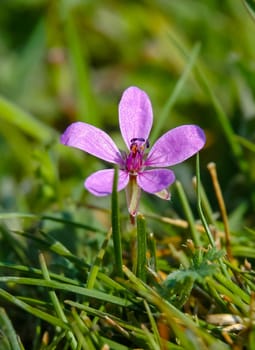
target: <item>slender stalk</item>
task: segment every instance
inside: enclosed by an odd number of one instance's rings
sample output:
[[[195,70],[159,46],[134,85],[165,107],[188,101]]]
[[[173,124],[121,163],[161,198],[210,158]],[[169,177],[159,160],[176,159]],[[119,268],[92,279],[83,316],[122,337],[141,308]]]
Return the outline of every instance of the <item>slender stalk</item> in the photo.
[[[144,217],[140,214],[137,217],[137,274],[136,272],[137,277],[141,279],[144,283],[146,280],[146,259],[147,243],[146,230],[146,226]]]
[[[196,230],[195,220],[189,204],[185,193],[183,188],[180,182],[178,181],[176,181],[176,186],[182,206],[186,216],[189,226],[191,232],[192,238],[194,242],[196,247],[202,246],[201,245],[200,237],[199,237],[197,229]]]
[[[216,226],[216,223],[213,215],[213,211],[204,188],[201,182],[200,183],[200,188],[201,204],[204,210],[208,222],[213,225]],[[197,189],[197,180],[195,175],[192,180],[193,184],[195,189]]]
[[[158,269],[157,264],[156,246],[155,238],[153,233],[150,233],[148,237],[148,247],[150,254],[150,263],[149,265],[150,267],[153,271],[157,272]]]
[[[196,170],[197,188],[197,200],[198,212],[208,238],[210,243],[212,247],[216,247],[215,244],[211,231],[207,222],[204,215],[201,204],[201,195],[200,190],[201,192],[200,181],[200,168],[199,157],[199,153],[197,153],[196,158]]]
[[[212,163],[209,163],[207,167],[210,173],[212,180],[215,192],[219,206],[224,226],[225,238],[225,240],[227,255],[230,261],[232,260],[233,262],[233,257],[231,249],[231,245],[230,240],[231,242],[230,231],[226,208],[221,189],[219,184],[216,167],[216,164],[211,162]]]
[[[120,223],[119,214],[118,195],[117,191],[118,177],[118,169],[119,168],[115,167],[114,176],[113,186],[112,197],[112,229],[112,233],[114,249],[115,261],[115,270],[116,276],[121,277],[123,276],[122,267],[123,264],[122,259],[122,247],[121,242]]]

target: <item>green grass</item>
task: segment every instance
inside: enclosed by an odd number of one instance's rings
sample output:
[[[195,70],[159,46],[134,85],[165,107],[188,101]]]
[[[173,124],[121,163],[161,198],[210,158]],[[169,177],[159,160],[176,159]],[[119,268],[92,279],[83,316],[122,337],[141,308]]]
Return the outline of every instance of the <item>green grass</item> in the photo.
[[[192,1],[180,1],[138,2],[61,1],[57,2],[13,0],[1,3],[0,26],[1,38],[0,51],[0,350],[149,349],[153,350],[254,349],[255,330],[254,323],[255,284],[254,280],[255,244],[255,160],[255,127],[254,38],[255,32],[254,1]],[[207,144],[198,156],[174,168],[177,180],[171,189],[171,202],[142,193],[139,214],[134,225],[130,223],[124,192],[117,193],[115,183],[112,197],[95,198],[83,188],[84,179],[94,171],[106,167],[100,161],[77,150],[67,148],[60,144],[59,137],[67,125],[78,120],[93,124],[108,132],[122,149],[123,145],[118,127],[118,103],[123,90],[131,85],[137,85],[148,93],[153,104],[154,120],[150,145],[165,131],[183,124],[198,124],[206,131]],[[211,164],[216,164],[216,177],[212,176]]]

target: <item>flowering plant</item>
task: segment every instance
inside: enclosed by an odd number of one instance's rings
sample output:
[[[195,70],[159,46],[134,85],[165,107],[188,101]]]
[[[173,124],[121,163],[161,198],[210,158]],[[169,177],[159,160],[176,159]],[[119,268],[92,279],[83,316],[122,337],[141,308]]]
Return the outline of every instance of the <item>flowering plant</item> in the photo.
[[[101,159],[119,166],[118,191],[126,189],[127,200],[129,212],[132,216],[135,216],[138,208],[141,190],[154,194],[169,201],[170,195],[168,188],[176,179],[172,170],[162,168],[174,165],[182,162],[197,153],[205,144],[205,135],[202,129],[195,125],[185,125],[177,127],[167,132],[159,138],[148,152],[149,146],[149,136],[153,120],[153,115],[151,103],[147,93],[136,87],[129,87],[124,92],[119,104],[119,120],[120,130],[124,141],[127,147],[127,151],[120,151],[113,140],[108,134],[92,125],[81,122],[75,122],[68,127],[61,137],[61,143],[73,147],[80,149]],[[95,172],[86,179],[84,184],[86,189],[93,194],[97,196],[103,196],[111,194],[113,185],[114,169],[106,169]]]

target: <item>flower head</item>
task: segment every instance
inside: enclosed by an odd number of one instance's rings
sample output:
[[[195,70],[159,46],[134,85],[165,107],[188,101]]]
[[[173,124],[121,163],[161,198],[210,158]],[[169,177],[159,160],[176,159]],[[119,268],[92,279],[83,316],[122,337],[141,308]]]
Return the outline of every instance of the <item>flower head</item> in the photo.
[[[136,87],[130,87],[124,91],[119,104],[119,123],[122,136],[127,148],[124,152],[119,150],[115,143],[109,135],[103,131],[89,124],[81,122],[75,122],[68,127],[61,137],[61,143],[73,147],[80,149],[103,160],[119,166],[118,191],[125,188],[126,192],[129,211],[131,215],[135,216],[139,203],[141,189],[146,192],[154,194],[166,200],[170,199],[170,194],[167,188],[176,180],[172,170],[162,168],[171,166],[182,162],[197,153],[205,144],[205,135],[202,129],[195,125],[185,125],[177,127],[167,132],[157,140],[150,150],[149,137],[153,120],[152,106],[149,98],[145,92]],[[93,194],[97,196],[105,196],[112,193],[114,169],[107,169],[98,171],[92,174],[86,179],[84,184],[86,189]]]

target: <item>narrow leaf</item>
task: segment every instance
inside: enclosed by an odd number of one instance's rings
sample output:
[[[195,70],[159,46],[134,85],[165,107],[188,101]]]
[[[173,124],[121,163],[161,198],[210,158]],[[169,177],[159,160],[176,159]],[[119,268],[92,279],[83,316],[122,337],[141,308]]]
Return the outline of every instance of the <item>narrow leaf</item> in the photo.
[[[106,293],[95,290],[85,288],[69,284],[62,283],[54,281],[48,281],[40,279],[28,278],[24,278],[8,276],[3,276],[5,277],[0,277],[0,282],[4,282],[6,283],[10,282],[27,285],[34,286],[38,286],[70,292],[85,296],[91,298],[93,298],[107,302],[108,302],[122,306],[127,306],[131,303],[129,301]]]
[[[254,21],[255,21],[255,1],[253,0],[243,0],[244,5],[248,11]]]
[[[120,222],[119,215],[118,194],[117,190],[118,176],[118,171],[117,167],[115,167],[114,178],[112,196],[112,234],[114,247],[115,261],[115,269],[116,275],[120,277],[123,276],[122,269],[122,248],[121,243]]]
[[[144,218],[140,213],[137,217],[137,277],[141,279],[144,283],[146,280],[146,262],[147,242],[146,231],[145,220]]]

